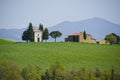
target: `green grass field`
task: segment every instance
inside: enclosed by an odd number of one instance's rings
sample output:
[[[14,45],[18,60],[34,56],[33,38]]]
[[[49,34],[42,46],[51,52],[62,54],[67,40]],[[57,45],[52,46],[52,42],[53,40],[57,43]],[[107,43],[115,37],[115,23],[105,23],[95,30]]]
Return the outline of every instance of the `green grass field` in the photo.
[[[9,40],[5,40],[0,38],[0,44],[9,43],[13,43],[13,41]]]
[[[64,65],[67,70],[73,70],[77,68],[84,67],[91,70],[97,68],[99,68],[106,71],[111,69],[113,67],[118,69],[119,71],[120,69],[120,45],[106,45],[92,44],[74,43],[66,43],[63,42],[59,43],[14,43],[6,44],[8,43],[0,44],[0,62],[4,62],[5,61],[17,63],[20,68],[22,68],[29,64],[38,65],[44,70],[48,69],[51,65],[52,64],[54,64],[54,62],[59,61]]]

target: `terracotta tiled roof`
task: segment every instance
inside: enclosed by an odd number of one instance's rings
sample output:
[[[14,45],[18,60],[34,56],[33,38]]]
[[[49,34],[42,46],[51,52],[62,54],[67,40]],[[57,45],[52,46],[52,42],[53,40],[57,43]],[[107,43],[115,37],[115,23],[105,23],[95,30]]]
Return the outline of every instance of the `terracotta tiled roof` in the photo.
[[[68,35],[69,36],[79,36],[83,34],[83,32],[78,32],[80,33],[76,33]]]

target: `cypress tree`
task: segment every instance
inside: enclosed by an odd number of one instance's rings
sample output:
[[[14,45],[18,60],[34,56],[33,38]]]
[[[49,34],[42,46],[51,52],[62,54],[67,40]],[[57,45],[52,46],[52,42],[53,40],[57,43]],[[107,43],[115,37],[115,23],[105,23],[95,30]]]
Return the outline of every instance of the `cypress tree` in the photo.
[[[39,24],[39,30],[42,31],[42,42],[44,37],[43,36],[43,34],[44,28],[42,24]]]
[[[33,42],[34,40],[34,35],[32,23],[29,23],[29,26],[27,31],[28,33],[28,38],[30,42]]]
[[[84,30],[83,35],[84,40],[86,40],[86,30],[85,32]]]
[[[22,40],[26,40],[24,41],[28,42],[28,32],[26,31],[24,31],[22,35]]]
[[[43,40],[46,40],[46,42],[49,38],[49,32],[47,28],[46,27],[43,33]]]
[[[22,40],[26,40],[28,43],[28,41],[33,42],[34,40],[34,35],[32,23],[29,23],[28,29],[23,32],[22,36]]]
[[[39,25],[39,30],[43,31],[44,29],[42,24]]]

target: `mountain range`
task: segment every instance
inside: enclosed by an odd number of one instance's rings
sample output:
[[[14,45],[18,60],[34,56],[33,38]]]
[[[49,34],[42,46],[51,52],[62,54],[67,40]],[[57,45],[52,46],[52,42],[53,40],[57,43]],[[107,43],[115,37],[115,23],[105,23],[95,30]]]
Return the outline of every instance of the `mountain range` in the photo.
[[[94,39],[99,40],[104,39],[106,35],[110,33],[114,33],[118,35],[120,35],[120,25],[118,24],[113,23],[104,19],[96,17],[95,17],[93,18],[92,18],[80,21],[75,21],[71,22],[67,21],[62,22],[54,26],[48,27],[49,32],[58,30],[58,31],[62,32],[62,36],[56,40],[59,41],[64,41],[64,38],[68,36],[67,35],[74,33],[86,31],[86,33],[87,33],[91,34]],[[23,32],[26,29],[0,29],[0,38],[1,38],[17,41],[22,41],[21,37]],[[49,42],[50,41],[53,41],[53,38],[52,40],[50,36]]]

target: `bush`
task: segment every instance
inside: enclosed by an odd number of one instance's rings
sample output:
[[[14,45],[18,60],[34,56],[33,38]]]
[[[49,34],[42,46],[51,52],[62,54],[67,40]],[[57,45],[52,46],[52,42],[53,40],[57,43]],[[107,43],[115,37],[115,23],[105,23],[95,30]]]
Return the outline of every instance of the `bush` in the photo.
[[[23,68],[22,73],[22,77],[23,75],[24,80],[41,80],[41,77],[40,68],[37,66],[28,65],[27,67]]]
[[[84,68],[76,69],[70,72],[66,71],[63,65],[59,62],[55,62],[50,68],[51,69],[46,70],[46,71],[42,76],[41,71],[41,70],[39,66],[35,66],[29,65],[22,69],[22,71],[20,71],[17,65],[13,63],[8,63],[8,62],[6,63],[0,63],[0,80],[120,80],[120,72],[113,68],[110,72],[106,72],[106,73],[101,71],[101,70],[97,68],[95,71],[89,71]]]
[[[59,62],[55,62],[55,64],[51,66],[50,71],[49,69],[49,73],[50,79],[54,80],[58,79],[56,80],[63,80],[63,79],[65,76],[65,69],[63,65]]]
[[[0,63],[0,80],[23,80],[22,75],[21,77],[21,73],[17,65],[13,63],[3,62],[5,63]]]

